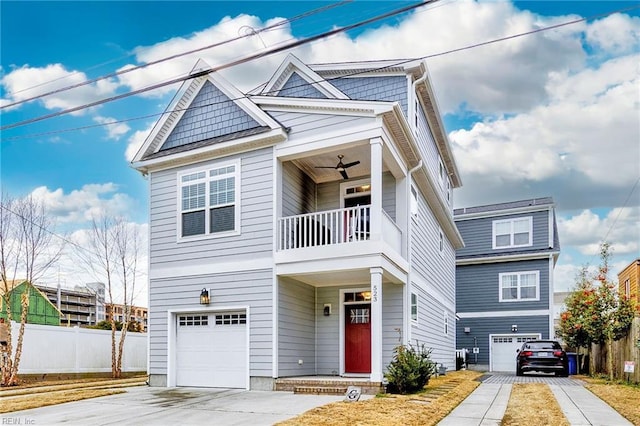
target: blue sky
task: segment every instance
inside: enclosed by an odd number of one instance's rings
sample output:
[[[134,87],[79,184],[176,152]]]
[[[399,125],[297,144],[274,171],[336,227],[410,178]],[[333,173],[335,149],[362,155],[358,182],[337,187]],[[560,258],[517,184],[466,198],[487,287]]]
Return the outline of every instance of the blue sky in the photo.
[[[455,206],[460,207],[552,195],[557,203],[563,252],[555,276],[559,288],[569,288],[577,265],[597,262],[594,249],[606,234],[614,245],[614,266],[620,268],[639,255],[640,227],[640,188],[636,187],[640,173],[639,98],[637,66],[640,48],[640,9],[636,9],[553,30],[427,60],[464,186],[454,193]],[[1,106],[50,89],[112,73],[127,65],[138,65],[164,56],[233,37],[250,28],[256,29],[330,3],[289,1],[285,2],[25,2],[1,1]],[[70,233],[85,229],[92,212],[101,211],[123,214],[143,228],[147,222],[147,183],[127,162],[155,120],[150,118],[83,130],[30,136],[159,113],[168,105],[175,87],[97,106],[89,110],[3,131],[0,152],[2,190],[16,197],[31,193],[42,198],[58,219],[58,231]],[[478,2],[442,0],[434,4],[340,36],[297,49],[292,53],[309,62],[421,57],[551,25],[634,6],[635,2],[585,1]],[[46,98],[3,109],[0,118],[3,126],[166,80],[188,71],[198,58],[193,56]],[[409,4],[405,2],[357,1],[294,22],[291,26],[200,54],[213,66],[287,40],[307,37]],[[222,72],[244,92],[267,80],[285,54]],[[60,268],[69,285],[78,272],[68,264]]]

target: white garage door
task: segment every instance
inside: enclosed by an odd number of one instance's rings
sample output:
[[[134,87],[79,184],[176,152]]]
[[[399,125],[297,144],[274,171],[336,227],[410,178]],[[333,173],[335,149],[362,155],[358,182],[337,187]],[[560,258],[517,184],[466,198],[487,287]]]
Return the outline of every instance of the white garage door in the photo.
[[[204,387],[246,388],[247,376],[247,357],[246,316],[245,312],[224,312],[222,313],[208,313],[181,314],[177,315],[176,372],[176,385],[181,386]]]
[[[524,342],[531,340],[535,340],[540,338],[538,334],[530,334],[525,335],[521,334],[513,334],[509,335],[492,335],[490,338],[491,362],[491,371],[500,372],[515,372],[516,366],[516,350],[520,348]]]

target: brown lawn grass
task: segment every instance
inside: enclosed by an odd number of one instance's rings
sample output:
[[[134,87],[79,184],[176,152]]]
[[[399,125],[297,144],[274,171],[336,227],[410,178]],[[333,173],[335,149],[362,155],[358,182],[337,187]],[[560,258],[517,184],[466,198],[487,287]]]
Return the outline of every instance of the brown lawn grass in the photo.
[[[81,378],[61,379],[49,378],[51,377],[37,378],[32,376],[28,376],[24,378],[20,378],[19,384],[15,386],[5,387],[0,387],[0,396],[1,392],[9,390],[23,389],[37,387],[76,384],[87,384],[99,382],[112,382],[116,380],[133,381],[147,380],[148,376],[146,375],[139,375],[137,376],[130,376],[120,379],[113,379],[110,377],[91,377]]]
[[[636,386],[632,386],[620,383],[612,383],[602,379],[583,377],[582,379],[587,382],[586,388],[606,402],[634,425],[640,425],[640,387]]]
[[[315,426],[369,425],[435,425],[472,392],[480,383],[474,380],[482,374],[477,372],[467,371],[455,371],[436,378],[432,378],[422,394],[385,396],[357,402],[336,402],[310,410],[296,417],[277,424],[281,426]],[[426,397],[433,389],[450,384],[456,384],[456,386],[444,394],[430,401]]]
[[[81,388],[86,389],[109,388],[141,385],[145,383],[146,377],[142,377],[125,379],[103,379],[99,380],[91,379],[76,380],[70,381],[68,380],[60,381],[41,382],[37,385],[33,386],[33,384],[0,388],[0,397],[4,397],[35,394],[42,393],[47,393],[56,391],[73,390]]]
[[[92,398],[123,393],[127,391],[120,389],[75,389],[77,390],[51,392],[46,394],[38,394],[28,395],[10,398],[3,398],[3,402],[0,406],[0,413],[5,413],[41,407]]]
[[[513,384],[512,390],[506,411],[501,422],[501,426],[537,425],[570,426],[550,388],[546,384],[538,383],[531,383],[529,384]]]

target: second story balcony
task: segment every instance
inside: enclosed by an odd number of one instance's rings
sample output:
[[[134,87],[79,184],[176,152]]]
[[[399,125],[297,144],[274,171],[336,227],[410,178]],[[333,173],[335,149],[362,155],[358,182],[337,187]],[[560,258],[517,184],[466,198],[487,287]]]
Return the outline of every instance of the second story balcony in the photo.
[[[372,233],[371,214],[371,205],[364,205],[285,217],[278,219],[278,251],[283,251],[316,247],[342,245],[370,241]],[[377,233],[382,236],[382,240],[398,253],[402,252],[402,231],[383,209],[381,222],[382,228]]]
[[[403,271],[407,269],[408,207],[410,192],[405,168],[399,167],[380,141],[375,139],[361,143],[339,146],[334,150],[324,150],[320,152],[303,152],[280,164],[279,204],[277,210],[274,259],[278,273],[304,280],[303,274],[323,274],[338,270],[367,271],[371,267],[393,265]]]

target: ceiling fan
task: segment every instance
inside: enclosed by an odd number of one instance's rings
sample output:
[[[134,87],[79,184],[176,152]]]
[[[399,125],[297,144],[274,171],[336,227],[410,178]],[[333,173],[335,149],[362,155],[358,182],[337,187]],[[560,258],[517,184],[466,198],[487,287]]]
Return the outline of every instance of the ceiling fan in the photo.
[[[360,161],[355,161],[350,163],[344,164],[343,164],[342,160],[344,157],[344,155],[338,155],[339,163],[335,166],[316,166],[316,168],[327,168],[334,169],[340,172],[340,173],[344,179],[348,179],[349,178],[347,174],[346,169],[356,165],[360,164]]]

